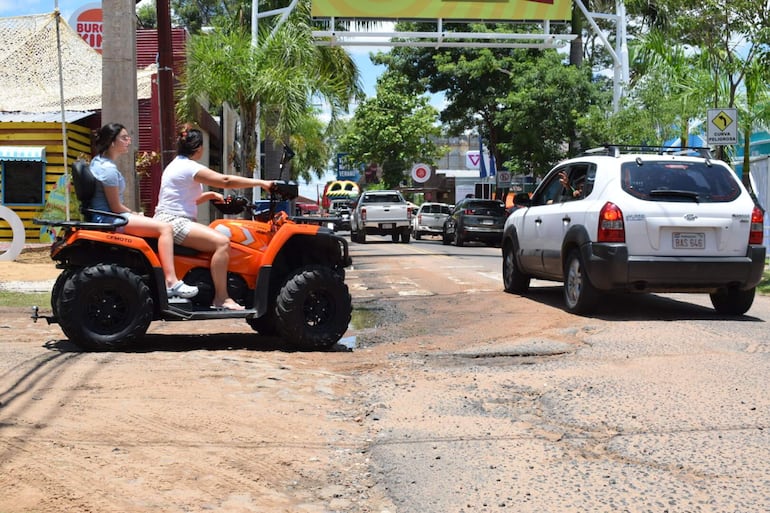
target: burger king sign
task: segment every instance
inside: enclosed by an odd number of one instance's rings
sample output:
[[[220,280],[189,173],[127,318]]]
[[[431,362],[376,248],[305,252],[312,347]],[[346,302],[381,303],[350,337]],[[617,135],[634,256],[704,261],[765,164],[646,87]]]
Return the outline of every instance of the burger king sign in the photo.
[[[91,3],[83,6],[74,13],[70,19],[69,24],[90,46],[100,53],[102,52],[103,29],[103,20],[102,7],[100,3]]]

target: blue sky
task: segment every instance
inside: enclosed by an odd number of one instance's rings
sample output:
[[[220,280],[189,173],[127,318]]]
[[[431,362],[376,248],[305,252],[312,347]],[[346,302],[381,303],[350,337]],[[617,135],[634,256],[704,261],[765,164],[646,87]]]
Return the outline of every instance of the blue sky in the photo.
[[[7,17],[36,14],[52,13],[56,8],[57,3],[52,0],[0,0],[0,17]],[[59,0],[58,3],[58,8],[64,18],[68,21],[72,14],[83,6],[92,2],[77,0]]]

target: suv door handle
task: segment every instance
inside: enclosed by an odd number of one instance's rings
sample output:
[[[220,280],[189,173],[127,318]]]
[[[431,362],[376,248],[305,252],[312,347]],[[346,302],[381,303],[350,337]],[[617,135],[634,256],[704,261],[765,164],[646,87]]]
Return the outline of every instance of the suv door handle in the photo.
[[[564,216],[562,219],[565,224],[567,224],[571,223],[571,218],[568,216]]]

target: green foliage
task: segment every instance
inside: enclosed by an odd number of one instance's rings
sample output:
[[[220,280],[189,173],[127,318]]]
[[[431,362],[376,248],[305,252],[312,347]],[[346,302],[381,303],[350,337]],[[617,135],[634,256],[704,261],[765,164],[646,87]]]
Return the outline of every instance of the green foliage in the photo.
[[[588,68],[567,67],[558,52],[527,49],[488,48],[434,49],[413,47],[395,48],[389,55],[379,54],[376,60],[409,77],[413,87],[433,92],[443,92],[448,104],[441,113],[441,120],[447,127],[447,133],[454,135],[475,131],[479,133],[498,164],[515,173],[543,172],[568,154],[572,148],[588,144],[577,130],[579,121],[592,105],[608,106],[609,97],[602,93],[603,81],[593,81]],[[472,24],[467,28],[480,33],[503,29],[495,25]],[[523,25],[522,30],[531,29]]]
[[[379,163],[383,170],[382,180],[387,189],[397,186],[416,162],[431,164],[440,156],[440,150],[432,140],[441,133],[437,126],[438,112],[430,105],[427,97],[414,95],[408,78],[401,74],[389,70],[378,79],[376,96],[361,102],[340,141],[340,150],[349,153],[349,157],[354,161],[365,163]]]
[[[155,4],[146,4],[141,6],[136,10],[136,14],[139,28],[150,29],[157,28],[157,10]]]
[[[502,108],[498,118],[508,138],[500,147],[510,157],[505,166],[519,173],[543,174],[555,163],[573,153],[564,143],[571,140],[576,149],[596,146],[596,141],[590,135],[579,131],[580,120],[593,105],[607,106],[608,96],[603,96],[586,69],[572,66],[565,66],[560,55],[554,51],[546,51],[525,62],[516,62],[515,71],[511,73],[508,93],[499,99]]]
[[[250,170],[256,167],[256,135],[257,112],[259,106],[262,132],[277,141],[288,142],[293,135],[318,142],[322,139],[316,129],[313,134],[307,131],[311,124],[307,118],[317,116],[312,104],[320,100],[330,106],[332,121],[343,113],[352,99],[361,96],[358,72],[350,56],[340,48],[320,47],[314,44],[309,23],[309,3],[303,2],[285,23],[272,32],[268,24],[261,24],[256,46],[252,41],[252,35],[246,27],[232,20],[217,27],[211,33],[192,36],[188,48],[188,66],[179,103],[179,120],[191,119],[199,102],[207,103],[216,109],[225,102],[237,108],[242,118],[246,166]],[[319,176],[323,173],[317,162],[327,149],[299,159],[292,167],[293,173],[304,176],[312,171]]]

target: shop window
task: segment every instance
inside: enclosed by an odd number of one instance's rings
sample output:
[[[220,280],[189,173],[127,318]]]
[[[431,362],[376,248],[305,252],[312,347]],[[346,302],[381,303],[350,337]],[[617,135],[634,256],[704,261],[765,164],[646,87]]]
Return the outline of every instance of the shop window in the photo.
[[[2,204],[10,206],[40,206],[44,204],[45,192],[45,163],[37,161],[4,161],[0,162],[2,169]]]

